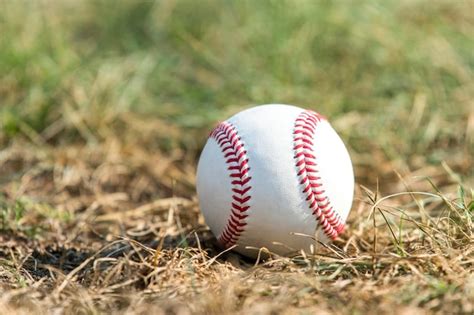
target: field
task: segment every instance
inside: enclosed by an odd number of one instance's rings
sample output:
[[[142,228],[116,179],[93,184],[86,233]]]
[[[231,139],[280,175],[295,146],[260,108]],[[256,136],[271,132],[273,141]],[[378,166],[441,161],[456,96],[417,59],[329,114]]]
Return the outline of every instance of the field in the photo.
[[[474,4],[471,0],[441,1],[246,1],[144,1],[0,0],[0,314],[56,313],[103,314],[384,314],[473,314],[474,307]],[[245,108],[266,103],[289,103],[316,110],[326,115],[347,145],[354,165],[356,180],[355,200],[346,231],[331,245],[290,258],[273,255],[255,261],[219,248],[200,214],[195,191],[195,166],[210,130],[220,121]]]

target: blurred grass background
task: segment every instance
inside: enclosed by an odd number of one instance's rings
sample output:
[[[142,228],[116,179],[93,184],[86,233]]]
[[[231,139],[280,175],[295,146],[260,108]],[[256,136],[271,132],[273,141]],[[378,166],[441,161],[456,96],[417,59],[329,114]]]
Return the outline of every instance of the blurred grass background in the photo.
[[[144,117],[155,117],[180,130],[174,137],[166,135],[156,138],[162,149],[182,144],[197,148],[202,144],[205,133],[216,121],[248,106],[273,102],[294,104],[315,109],[334,119],[345,115],[346,119],[338,124],[339,130],[355,151],[369,151],[368,142],[380,147],[390,159],[400,159],[406,163],[417,152],[431,164],[453,157],[445,148],[449,145],[471,150],[473,143],[473,72],[474,62],[473,1],[467,1],[291,1],[15,1],[1,0],[0,5],[0,143],[3,147],[17,137],[26,137],[38,142],[101,142],[111,134],[126,134],[130,125],[123,122],[129,112]],[[191,145],[197,139],[199,145]]]

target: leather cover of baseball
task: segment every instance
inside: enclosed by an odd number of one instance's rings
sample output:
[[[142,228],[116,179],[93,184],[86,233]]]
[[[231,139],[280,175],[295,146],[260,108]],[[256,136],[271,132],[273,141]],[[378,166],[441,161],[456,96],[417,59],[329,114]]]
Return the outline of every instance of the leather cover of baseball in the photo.
[[[202,152],[197,169],[197,191],[201,210],[207,223],[223,247],[237,245],[234,250],[254,258],[262,246],[279,255],[289,255],[302,249],[308,252],[312,243],[316,247],[319,242],[326,243],[334,239],[342,232],[353,201],[354,179],[352,164],[348,152],[341,139],[324,117],[317,113],[289,105],[269,104],[244,110],[218,125],[211,134]]]

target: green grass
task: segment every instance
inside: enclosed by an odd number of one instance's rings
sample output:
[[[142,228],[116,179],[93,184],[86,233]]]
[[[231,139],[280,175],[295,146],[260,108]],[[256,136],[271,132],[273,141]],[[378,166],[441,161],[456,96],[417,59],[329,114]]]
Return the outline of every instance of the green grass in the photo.
[[[0,233],[13,234],[17,235],[21,237],[26,237],[32,239],[41,238],[44,232],[54,230],[49,221],[57,221],[66,224],[72,221],[74,215],[69,212],[63,210],[59,210],[54,208],[48,204],[30,198],[24,197],[14,200],[10,200],[0,195]]]
[[[474,207],[474,3],[468,0],[357,1],[261,0],[224,1],[212,0],[120,1],[0,0],[0,306],[5,312],[61,309],[67,312],[106,313],[112,310],[124,312],[177,311],[182,307],[194,313],[304,312],[380,313],[394,310],[471,313],[473,305],[472,222]],[[245,108],[263,103],[285,103],[318,110],[328,118],[349,148],[356,175],[356,199],[347,230],[334,247],[312,257],[272,258],[254,267],[254,263],[230,253],[214,258],[219,253],[197,209],[194,182],[196,160],[212,125]]]
[[[382,5],[376,2],[355,1],[351,5],[326,1],[260,1],[219,2],[213,1],[145,1],[84,1],[80,4],[35,1],[27,11],[20,4],[3,1],[2,6],[0,68],[3,130],[8,140],[29,126],[39,134],[57,119],[66,120],[68,132],[74,140],[80,132],[71,120],[76,113],[96,138],[104,117],[130,111],[155,115],[183,127],[202,128],[231,112],[250,105],[274,102],[296,104],[316,109],[332,117],[352,111],[369,115],[371,120],[362,136],[374,138],[384,147],[386,153],[401,156],[425,149],[435,143],[463,139],[463,126],[471,106],[473,54],[471,3],[463,1],[409,2],[387,1]],[[433,154],[430,158],[436,162],[443,158]],[[440,128],[450,123],[460,128]]]

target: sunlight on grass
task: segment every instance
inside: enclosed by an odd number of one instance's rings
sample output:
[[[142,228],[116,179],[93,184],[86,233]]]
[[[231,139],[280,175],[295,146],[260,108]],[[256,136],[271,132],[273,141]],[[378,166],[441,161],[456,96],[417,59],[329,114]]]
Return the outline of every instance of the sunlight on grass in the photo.
[[[0,307],[6,314],[45,312],[88,313],[202,313],[211,314],[342,313],[347,314],[394,313],[472,313],[474,309],[473,247],[474,181],[474,25],[473,4],[468,1],[311,1],[307,0],[221,1],[216,0],[118,1],[34,1],[0,1]],[[286,103],[314,109],[326,115],[349,148],[356,176],[356,198],[345,233],[331,245],[315,244],[315,251],[292,257],[279,257],[262,248],[257,262],[219,248],[197,207],[195,188],[195,164],[211,127],[239,110],[262,103]]]

